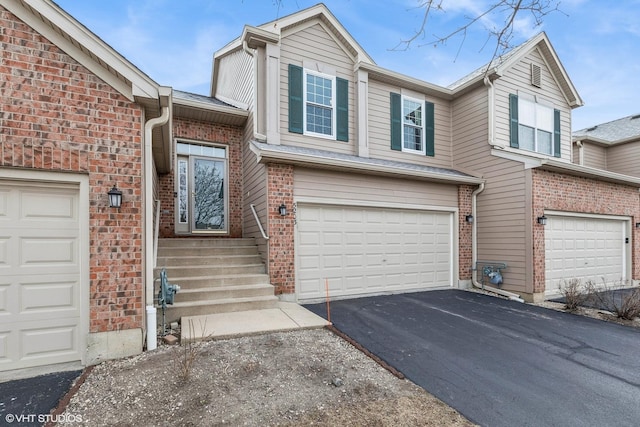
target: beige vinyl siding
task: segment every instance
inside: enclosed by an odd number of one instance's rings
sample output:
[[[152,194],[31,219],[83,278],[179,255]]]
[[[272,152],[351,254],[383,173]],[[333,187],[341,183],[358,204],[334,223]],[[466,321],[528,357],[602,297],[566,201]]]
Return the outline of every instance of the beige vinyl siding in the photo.
[[[407,153],[390,149],[390,129],[391,125],[390,108],[390,92],[401,93],[401,88],[370,79],[369,84],[369,115],[368,119],[369,133],[369,153],[370,157],[438,167],[451,168],[452,164],[451,141],[451,126],[450,103],[436,98],[426,98],[425,100],[434,103],[435,145],[435,156],[431,157],[414,153]]]
[[[457,186],[444,184],[390,178],[302,168],[295,168],[294,175],[294,198],[316,198],[343,202],[364,202],[372,205],[403,204],[421,206],[455,208],[458,204],[458,191]]]
[[[490,157],[490,146],[488,142],[488,103],[487,90],[483,88],[455,100],[452,104],[452,143],[454,155],[453,160],[453,169],[459,168],[464,171],[475,171],[483,167],[483,163]]]
[[[494,82],[495,87],[496,117],[496,140],[505,146],[509,147],[509,94],[517,94],[519,90],[530,95],[534,95],[552,103],[555,109],[560,110],[561,122],[561,159],[571,161],[571,110],[550,72],[544,60],[543,60],[537,49],[531,52],[509,70],[507,74]],[[531,68],[531,62],[541,67],[541,89],[530,84]]]
[[[613,146],[608,148],[606,154],[606,164],[607,170],[631,176],[640,176],[640,142],[634,142]]]
[[[585,143],[583,145],[583,152],[584,166],[586,166],[605,170],[607,168],[608,158],[607,150],[605,147],[593,144]]]
[[[252,57],[242,50],[238,50],[220,59],[219,63],[217,87],[215,89],[215,96],[227,102],[231,100],[236,101],[245,105],[249,105],[252,101],[254,80],[253,75],[253,61]]]
[[[355,92],[353,72],[354,61],[344,48],[334,39],[321,23],[313,23],[299,31],[284,35],[281,44],[280,73],[280,119],[281,145],[291,145],[350,154],[356,154],[355,113]],[[289,104],[288,99],[288,64],[303,66],[304,61],[315,62],[335,70],[336,76],[349,81],[349,142],[343,142],[320,137],[315,137],[292,133],[288,131]]]

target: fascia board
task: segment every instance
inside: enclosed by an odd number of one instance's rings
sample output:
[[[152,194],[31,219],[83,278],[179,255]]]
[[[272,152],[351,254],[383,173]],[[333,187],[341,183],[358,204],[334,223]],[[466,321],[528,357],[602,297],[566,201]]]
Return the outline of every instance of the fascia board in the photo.
[[[381,67],[374,64],[370,64],[365,62],[358,62],[355,66],[355,71],[361,70],[368,72],[369,76],[375,79],[377,77],[402,87],[409,88],[447,100],[453,100],[453,91],[443,87],[393,71]]]

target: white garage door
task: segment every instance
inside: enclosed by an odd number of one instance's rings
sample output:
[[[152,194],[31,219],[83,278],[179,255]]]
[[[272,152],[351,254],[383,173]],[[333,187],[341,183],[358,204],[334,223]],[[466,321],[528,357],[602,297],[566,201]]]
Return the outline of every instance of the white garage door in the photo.
[[[81,360],[80,341],[80,246],[79,195],[77,187],[37,185],[0,180],[0,370],[6,370]]]
[[[296,250],[298,299],[303,301],[325,297],[325,278],[328,282],[331,298],[380,293],[409,291],[451,287],[453,283],[454,256],[453,231],[453,213],[446,212],[303,204],[297,204],[297,243]]]
[[[590,218],[566,216],[554,216],[548,215],[548,222],[545,228],[545,266],[546,283],[545,294],[550,295],[559,294],[558,286],[564,283],[564,280],[578,279],[585,283],[589,280],[593,280],[598,284],[605,282],[609,284],[619,283],[623,279],[627,277],[626,252],[631,245],[625,241],[627,222],[619,219]]]

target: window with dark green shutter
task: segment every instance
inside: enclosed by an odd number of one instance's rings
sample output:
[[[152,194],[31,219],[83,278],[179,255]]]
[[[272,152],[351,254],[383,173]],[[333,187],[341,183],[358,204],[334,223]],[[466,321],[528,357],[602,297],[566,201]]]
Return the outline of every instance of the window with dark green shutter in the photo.
[[[435,126],[434,121],[434,104],[420,100],[402,96],[396,93],[390,93],[390,100],[391,132],[391,149],[393,150],[423,154],[430,156],[434,156],[435,152],[434,130]]]
[[[561,157],[560,140],[560,111],[545,103],[537,101],[533,95],[518,95],[510,94],[509,99],[510,129],[509,134],[511,147],[557,157]]]
[[[289,67],[289,132],[334,139],[348,143],[349,135],[349,84],[348,80],[305,69],[290,63]]]

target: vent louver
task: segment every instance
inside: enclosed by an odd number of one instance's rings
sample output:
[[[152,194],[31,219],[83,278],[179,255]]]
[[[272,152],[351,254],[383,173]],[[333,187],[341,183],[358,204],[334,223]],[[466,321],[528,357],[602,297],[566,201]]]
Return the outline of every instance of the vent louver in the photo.
[[[532,63],[531,66],[531,84],[536,87],[540,88],[541,86],[541,70],[540,66],[537,65]]]

